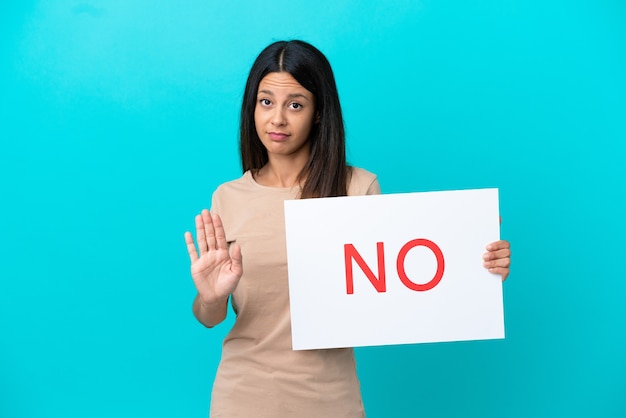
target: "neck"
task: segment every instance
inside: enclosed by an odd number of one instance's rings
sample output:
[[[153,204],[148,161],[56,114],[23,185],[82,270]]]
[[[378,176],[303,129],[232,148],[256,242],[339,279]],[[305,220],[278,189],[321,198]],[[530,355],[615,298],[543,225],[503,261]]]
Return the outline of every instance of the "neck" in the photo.
[[[300,158],[280,158],[283,156],[270,156],[268,163],[257,172],[254,179],[260,184],[271,187],[290,188],[298,185],[298,178],[308,159]]]

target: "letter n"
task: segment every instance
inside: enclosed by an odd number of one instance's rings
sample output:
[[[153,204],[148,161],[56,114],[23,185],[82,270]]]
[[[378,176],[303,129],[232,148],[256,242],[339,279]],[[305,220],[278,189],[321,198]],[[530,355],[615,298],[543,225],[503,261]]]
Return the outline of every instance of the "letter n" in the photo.
[[[347,294],[354,294],[353,273],[353,265],[352,260],[356,261],[356,262],[372,284],[376,290],[380,293],[386,292],[385,264],[384,261],[384,246],[383,242],[378,242],[377,245],[378,271],[378,279],[352,244],[345,244],[344,247]]]

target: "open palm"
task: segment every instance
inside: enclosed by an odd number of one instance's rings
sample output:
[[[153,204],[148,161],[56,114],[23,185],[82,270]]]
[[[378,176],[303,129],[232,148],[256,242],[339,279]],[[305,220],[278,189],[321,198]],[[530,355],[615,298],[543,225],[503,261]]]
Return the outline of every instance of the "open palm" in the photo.
[[[195,218],[197,242],[197,250],[191,232],[185,232],[185,239],[191,263],[191,274],[201,301],[205,304],[215,303],[228,297],[235,289],[243,273],[241,250],[237,244],[233,244],[230,250],[226,239],[224,230],[219,214],[212,215],[205,209]]]

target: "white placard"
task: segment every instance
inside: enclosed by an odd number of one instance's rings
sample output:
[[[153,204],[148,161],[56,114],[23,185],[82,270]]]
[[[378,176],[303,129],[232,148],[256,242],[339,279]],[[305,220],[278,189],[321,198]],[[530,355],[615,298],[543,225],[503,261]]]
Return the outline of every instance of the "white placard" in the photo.
[[[285,212],[293,350],[505,338],[501,276],[489,273],[481,264],[486,244],[499,239],[498,189],[469,190],[294,200],[285,201]]]

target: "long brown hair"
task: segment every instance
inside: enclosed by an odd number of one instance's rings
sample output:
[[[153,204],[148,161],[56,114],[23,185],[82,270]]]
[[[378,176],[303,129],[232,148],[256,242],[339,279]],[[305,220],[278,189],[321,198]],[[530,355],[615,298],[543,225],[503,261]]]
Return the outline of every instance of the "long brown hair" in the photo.
[[[303,181],[300,198],[342,196],[347,195],[347,186],[351,170],[346,162],[345,135],[341,108],[333,72],[327,59],[317,48],[303,41],[293,40],[275,42],[264,49],[256,59],[249,74],[245,89],[241,112],[240,129],[240,149],[243,172],[250,170],[254,173],[263,167],[268,161],[268,154],[257,134],[254,118],[258,87],[263,77],[272,72],[287,72],[315,97],[317,122],[313,125],[309,139],[311,152],[308,160],[298,177],[298,181]]]

